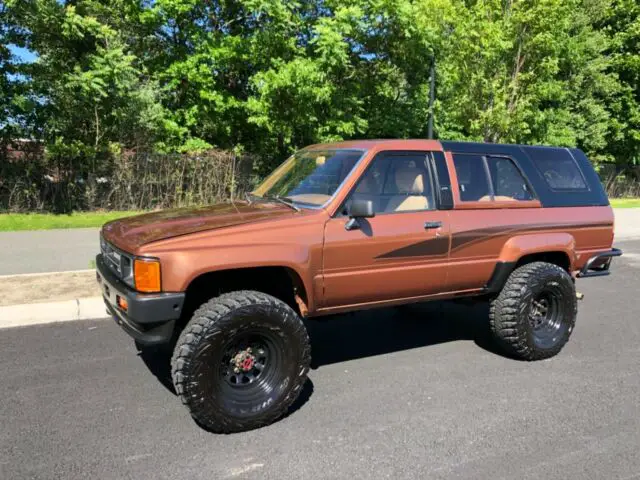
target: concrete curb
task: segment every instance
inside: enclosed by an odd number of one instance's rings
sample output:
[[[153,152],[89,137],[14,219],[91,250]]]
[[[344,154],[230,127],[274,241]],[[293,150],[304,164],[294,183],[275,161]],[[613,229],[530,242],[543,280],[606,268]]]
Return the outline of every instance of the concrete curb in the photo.
[[[103,318],[108,318],[106,311],[104,301],[101,297],[89,297],[57,302],[27,304],[3,306],[0,307],[0,329],[24,326],[62,322]]]

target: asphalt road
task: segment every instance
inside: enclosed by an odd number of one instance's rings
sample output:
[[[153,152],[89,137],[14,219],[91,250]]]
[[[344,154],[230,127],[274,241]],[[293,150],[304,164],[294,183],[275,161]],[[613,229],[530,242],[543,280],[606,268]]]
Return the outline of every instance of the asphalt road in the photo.
[[[91,262],[99,251],[99,229],[94,228],[7,232],[0,232],[0,275],[65,271],[91,269]]]
[[[443,304],[365,312],[310,324],[314,365],[302,397],[290,415],[272,426],[242,434],[216,435],[204,431],[192,421],[166,382],[168,360],[160,355],[138,354],[131,340],[109,319],[10,329],[0,331],[0,382],[4,393],[0,408],[0,479],[226,479],[421,479],[430,478],[509,479],[640,479],[640,241],[617,244],[626,251],[610,277],[581,280],[578,288],[587,296],[580,306],[579,320],[570,343],[558,357],[544,362],[528,363],[507,359],[492,351],[484,333],[486,308]]]

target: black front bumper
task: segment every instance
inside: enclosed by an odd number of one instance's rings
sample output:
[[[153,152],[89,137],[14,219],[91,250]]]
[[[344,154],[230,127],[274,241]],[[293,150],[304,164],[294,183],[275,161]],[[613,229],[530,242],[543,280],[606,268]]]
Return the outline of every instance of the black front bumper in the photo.
[[[588,260],[577,275],[577,277],[582,278],[601,276],[607,276],[610,272],[611,259],[622,255],[622,251],[616,248],[613,248],[609,251],[595,255]]]
[[[180,318],[184,302],[185,293],[168,293],[146,294],[137,292],[117,278],[105,264],[101,255],[97,255],[96,260],[97,280],[100,285],[105,303],[108,311],[119,325],[131,336],[142,344],[151,345],[166,343],[171,340],[176,320]],[[117,300],[118,296],[126,300],[128,307],[126,312],[118,306]]]

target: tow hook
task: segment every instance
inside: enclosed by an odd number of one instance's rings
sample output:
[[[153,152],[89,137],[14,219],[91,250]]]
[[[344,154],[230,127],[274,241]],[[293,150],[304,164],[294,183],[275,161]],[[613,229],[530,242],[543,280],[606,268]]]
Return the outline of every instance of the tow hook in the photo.
[[[583,300],[584,298],[584,294],[580,292],[576,292],[576,296],[577,300]]]

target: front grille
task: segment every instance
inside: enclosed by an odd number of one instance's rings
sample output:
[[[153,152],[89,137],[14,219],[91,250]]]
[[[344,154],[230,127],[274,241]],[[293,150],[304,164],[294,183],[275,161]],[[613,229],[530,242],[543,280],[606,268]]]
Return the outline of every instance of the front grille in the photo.
[[[100,241],[100,246],[102,255],[106,266],[121,280],[133,288],[133,256],[126,253],[117,248],[105,240],[101,234]]]

